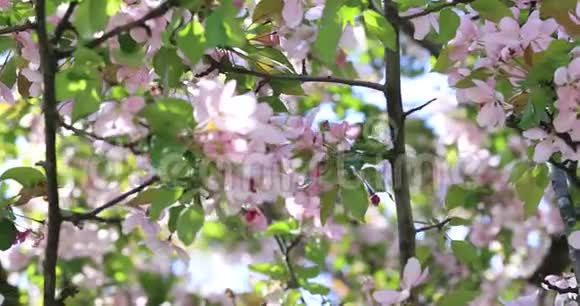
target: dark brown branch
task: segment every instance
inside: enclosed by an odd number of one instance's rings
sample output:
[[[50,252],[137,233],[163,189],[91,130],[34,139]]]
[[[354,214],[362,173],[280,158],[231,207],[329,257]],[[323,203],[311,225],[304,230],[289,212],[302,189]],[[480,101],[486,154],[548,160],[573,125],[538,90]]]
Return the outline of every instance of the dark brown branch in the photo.
[[[100,37],[92,40],[85,44],[85,47],[90,48],[95,48],[105,42],[109,39],[138,27],[143,27],[147,21],[156,18],[163,16],[166,13],[173,7],[178,4],[178,0],[166,0],[165,2],[150,11],[142,17],[136,20],[120,26],[116,27],[109,31],[105,33]],[[69,57],[75,50],[65,50],[58,53],[59,58]]]
[[[77,136],[86,138],[92,141],[99,140],[109,144],[115,146],[126,148],[136,155],[143,154],[144,152],[137,148],[139,142],[137,141],[125,143],[113,140],[99,136],[95,134],[82,129],[77,128],[72,125],[67,123],[61,118],[59,118],[61,126],[66,129],[71,131]]]
[[[452,7],[457,5],[460,4],[467,4],[474,1],[475,0],[454,0],[451,2],[449,2],[434,6],[427,7],[426,9],[420,12],[402,17],[403,19],[407,19],[407,20],[423,16],[440,11],[448,7]]]
[[[386,80],[383,90],[387,103],[386,107],[390,122],[390,130],[393,143],[393,155],[390,159],[391,167],[392,186],[395,199],[397,217],[400,269],[400,273],[403,274],[403,268],[409,259],[415,256],[415,230],[411,205],[408,173],[407,172],[405,133],[405,113],[403,109],[401,93],[400,41],[399,32],[399,26],[395,21],[399,19],[396,3],[391,0],[384,0],[384,15],[388,21],[392,23],[395,33],[395,51],[385,47],[385,70]],[[412,305],[415,299],[412,295],[410,299]]]
[[[413,108],[405,112],[404,116],[407,117],[416,112],[421,110],[433,102],[437,100],[437,98],[434,98],[424,103],[419,106]]]
[[[102,222],[107,222],[115,219],[109,219],[98,217],[101,212],[118,204],[128,198],[128,197],[141,191],[147,187],[159,181],[159,176],[153,176],[145,181],[141,184],[130,190],[123,193],[102,205],[89,212],[83,213],[73,213],[69,215],[63,216],[63,220],[72,222],[74,224],[78,224],[83,221],[92,220]]]
[[[66,29],[71,27],[70,19],[75,9],[78,4],[79,3],[75,1],[71,1],[64,15],[58,24],[55,30],[53,40],[52,38],[52,43],[55,44],[60,40]]]
[[[25,31],[33,29],[36,27],[36,23],[28,22],[21,25],[18,25],[4,28],[0,29],[0,35],[8,34],[13,33]]]
[[[451,221],[451,218],[447,218],[442,221],[435,224],[429,225],[422,227],[416,229],[415,232],[418,233],[426,231],[433,229],[442,230],[445,225]]]
[[[384,89],[382,84],[366,81],[337,78],[330,76],[325,77],[319,76],[312,76],[297,74],[269,74],[238,67],[226,66],[220,63],[219,70],[224,73],[231,72],[235,73],[251,75],[271,80],[290,80],[302,82],[311,82],[332,83],[364,87],[381,91]]]
[[[58,119],[57,102],[55,88],[55,76],[57,69],[57,61],[52,47],[49,40],[46,24],[46,9],[45,0],[37,0],[35,8],[36,18],[37,23],[36,26],[43,79],[44,90],[43,97],[43,105],[45,129],[45,138],[46,154],[44,165],[46,173],[47,183],[48,215],[48,232],[46,245],[43,271],[44,275],[44,306],[53,306],[57,305],[56,296],[56,268],[58,257],[58,248],[60,236],[61,217],[59,204],[58,185],[56,140],[56,136],[58,125]]]

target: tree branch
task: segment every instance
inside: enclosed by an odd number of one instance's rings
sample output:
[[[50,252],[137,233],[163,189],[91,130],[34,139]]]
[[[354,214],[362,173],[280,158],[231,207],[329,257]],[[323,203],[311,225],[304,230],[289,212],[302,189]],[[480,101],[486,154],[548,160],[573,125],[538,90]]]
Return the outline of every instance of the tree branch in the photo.
[[[161,179],[157,176],[153,176],[139,185],[132,189],[123,193],[102,205],[89,212],[83,213],[72,213],[72,214],[63,216],[63,220],[71,222],[76,225],[83,221],[92,220],[102,222],[110,222],[115,219],[109,219],[98,217],[101,212],[116,205],[120,203],[130,196],[139,192],[158,181]]]
[[[574,205],[571,200],[570,194],[568,188],[567,176],[565,171],[553,165],[550,168],[550,173],[552,185],[559,208],[562,219],[564,221],[566,234],[568,235],[574,230],[576,223],[576,211]],[[575,275],[576,279],[580,279],[580,251],[570,247],[570,258],[573,263]],[[577,287],[575,292],[578,293]]]
[[[454,0],[451,2],[444,3],[440,5],[427,7],[426,9],[420,12],[413,14],[405,16],[403,16],[403,19],[407,19],[408,20],[426,15],[437,12],[446,8],[449,7],[455,6],[459,4],[467,4],[474,1],[475,0]]]
[[[60,125],[64,128],[73,132],[77,136],[86,138],[93,141],[98,140],[105,142],[111,145],[126,148],[136,155],[143,154],[144,152],[137,148],[139,142],[137,141],[125,143],[117,141],[112,140],[104,137],[99,136],[95,134],[82,129],[77,128],[72,125],[67,123],[61,118],[59,118]]]
[[[35,29],[36,25],[36,23],[30,22],[26,22],[25,24],[8,27],[0,29],[0,35],[8,34],[18,32],[34,29]]]
[[[228,72],[251,75],[271,80],[292,80],[302,82],[311,82],[332,83],[364,87],[376,90],[383,91],[383,86],[382,84],[366,81],[337,78],[330,76],[325,77],[319,76],[312,76],[296,74],[270,74],[249,70],[244,68],[227,66],[219,63],[218,68],[221,72],[227,73]]]
[[[405,118],[409,116],[415,112],[422,110],[424,108],[433,102],[437,100],[437,98],[434,98],[424,103],[419,106],[413,108],[405,112],[404,115]]]
[[[409,182],[407,170],[405,132],[405,113],[403,109],[401,93],[400,43],[399,38],[399,28],[396,22],[392,22],[399,19],[396,3],[391,0],[384,0],[384,15],[393,25],[395,33],[395,51],[385,47],[385,66],[386,82],[383,88],[383,92],[387,102],[387,112],[389,117],[391,136],[393,143],[393,155],[390,160],[394,194],[396,206],[398,229],[398,237],[400,256],[400,273],[403,274],[403,268],[409,259],[415,255],[415,230],[410,198]],[[410,301],[414,301],[413,296]]]
[[[46,173],[47,181],[48,217],[48,231],[43,271],[44,275],[44,306],[53,306],[57,305],[55,300],[56,284],[56,268],[58,257],[58,247],[60,236],[61,215],[60,214],[58,188],[57,168],[56,135],[58,123],[58,119],[57,102],[55,88],[55,76],[57,69],[57,61],[52,47],[49,40],[46,24],[46,9],[45,0],[37,0],[35,8],[36,16],[36,26],[43,79],[44,90],[43,97],[43,105],[45,129],[45,133],[46,159],[44,165]]]
[[[71,1],[64,15],[58,24],[55,30],[53,40],[52,38],[52,43],[54,44],[58,43],[64,33],[65,30],[71,26],[70,19],[78,3],[77,1]]]
[[[447,218],[442,221],[435,224],[429,225],[415,229],[415,233],[418,233],[434,229],[442,230],[444,226],[452,220],[451,218]]]
[[[92,40],[85,44],[85,48],[95,48],[105,42],[109,39],[114,37],[122,33],[129,31],[134,28],[145,26],[146,21],[162,16],[166,13],[173,7],[178,4],[178,0],[167,0],[150,11],[142,17],[136,20],[120,26],[116,27],[109,31],[105,33],[100,37]],[[62,58],[70,56],[74,52],[74,48],[69,50],[65,50],[58,53],[58,57]]]

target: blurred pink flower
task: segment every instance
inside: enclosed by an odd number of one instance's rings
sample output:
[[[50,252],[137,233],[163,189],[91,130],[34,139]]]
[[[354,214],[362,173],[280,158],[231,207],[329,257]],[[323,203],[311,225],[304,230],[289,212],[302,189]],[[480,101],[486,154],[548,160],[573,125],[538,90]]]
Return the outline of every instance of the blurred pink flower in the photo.
[[[402,291],[392,290],[378,290],[373,293],[373,298],[383,306],[391,305],[402,302],[409,298],[411,289],[420,285],[427,279],[429,273],[428,268],[422,271],[419,260],[412,256],[407,262],[404,268],[401,283]]]
[[[426,15],[413,18],[411,20],[414,26],[414,38],[418,40],[424,39],[430,31],[431,27],[437,32],[439,32],[439,23],[437,19],[437,16],[431,13]],[[423,11],[423,9],[415,7],[409,9],[401,14],[403,17],[412,15]]]
[[[302,21],[304,13],[304,10],[302,0],[284,0],[284,5],[282,11],[282,16],[287,27],[293,28],[297,27]]]

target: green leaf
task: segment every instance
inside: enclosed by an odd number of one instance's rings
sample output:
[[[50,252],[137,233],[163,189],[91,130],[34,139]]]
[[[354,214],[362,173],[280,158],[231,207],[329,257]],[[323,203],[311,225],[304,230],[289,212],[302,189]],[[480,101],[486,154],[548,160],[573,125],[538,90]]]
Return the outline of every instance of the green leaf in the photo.
[[[253,22],[265,21],[273,17],[277,17],[280,18],[283,6],[284,5],[283,0],[261,0],[256,6],[253,13],[252,18]]]
[[[295,272],[298,277],[299,278],[303,279],[307,279],[314,278],[319,275],[321,271],[320,267],[315,265],[315,266],[304,267],[298,266],[295,267]]]
[[[221,0],[221,5],[208,16],[205,22],[207,36],[206,34],[208,48],[219,47],[224,47],[228,46],[233,47],[243,47],[246,43],[245,34],[242,29],[240,21],[236,19],[236,17],[238,10],[233,4],[232,0]]]
[[[485,188],[475,188],[471,186],[465,185],[452,185],[447,192],[446,199],[446,208],[449,210],[457,207],[472,208],[476,206],[481,200],[481,197],[487,194],[488,192]]]
[[[325,295],[329,294],[330,290],[329,288],[321,284],[317,283],[308,282],[300,280],[300,286],[306,290],[313,294],[324,295]]]
[[[6,85],[6,86],[11,87],[16,83],[17,77],[16,71],[18,62],[17,61],[18,57],[13,56],[10,59],[3,67],[2,71],[0,73],[0,81]]]
[[[205,30],[202,24],[198,21],[193,21],[177,33],[176,42],[177,46],[189,60],[192,65],[195,65],[202,57],[207,47],[207,42],[205,34]]]
[[[93,87],[79,93],[75,98],[75,102],[73,106],[72,118],[72,122],[75,122],[95,112],[100,108],[101,98],[99,93],[95,87]]]
[[[334,187],[334,188],[323,193],[320,198],[321,203],[320,214],[321,223],[325,224],[327,219],[334,214],[335,205],[337,200],[338,194],[338,187]]]
[[[13,222],[7,219],[3,218],[4,219],[0,219],[0,250],[3,251],[7,250],[11,247],[15,240],[18,232]]]
[[[107,15],[108,5],[103,5],[103,0],[83,0],[79,5],[75,13],[75,17],[73,24],[76,30],[80,33],[82,38],[87,39],[92,38],[94,33],[104,30],[107,23],[108,17]]]
[[[543,164],[539,164],[529,169],[519,177],[515,183],[515,187],[519,197],[523,201],[525,205],[524,209],[526,217],[534,215],[537,211],[537,207],[544,194],[544,192],[549,182],[548,170],[547,166]]]
[[[364,220],[365,215],[369,205],[367,192],[362,184],[358,184],[353,187],[342,186],[340,193],[344,207],[352,216],[358,220]]]
[[[454,254],[458,259],[459,261],[468,266],[472,266],[476,265],[479,261],[479,259],[476,248],[470,243],[466,241],[460,240],[451,240],[451,246]]]
[[[249,269],[252,271],[260,273],[268,276],[274,279],[286,279],[287,277],[287,272],[284,266],[279,264],[263,263],[259,263],[261,264],[253,264],[249,265]]]
[[[578,0],[544,0],[539,8],[540,12],[540,17],[543,19],[548,19],[552,17],[561,25],[564,27],[571,37],[574,37],[580,34],[580,28],[576,22],[572,18],[572,12],[574,12],[577,6]]]
[[[188,128],[192,128],[194,124],[193,115],[193,109],[191,103],[182,99],[172,98],[162,98],[153,103],[146,105],[140,114],[146,119],[150,126],[151,131],[155,134],[164,137],[175,138],[178,133]]]
[[[365,23],[365,27],[368,37],[372,39],[378,39],[383,45],[383,46],[392,50],[396,50],[396,35],[395,31],[393,27],[383,16],[372,10],[365,10],[363,14],[364,19]]]
[[[446,73],[449,68],[453,65],[453,61],[449,58],[449,51],[447,47],[444,47],[441,51],[439,55],[435,64],[432,69],[432,72]]]
[[[204,223],[205,217],[204,212],[202,207],[198,205],[195,205],[190,207],[183,211],[179,218],[177,225],[177,230],[178,238],[186,245],[190,245],[195,239],[197,233],[202,227]]]
[[[169,209],[168,230],[172,233],[176,231],[177,227],[177,223],[179,219],[179,217],[181,213],[185,208],[185,206],[181,205],[177,205],[179,206],[174,206],[170,208]]]
[[[470,4],[472,8],[478,12],[480,16],[484,18],[492,21],[497,23],[504,17],[508,17],[512,16],[511,12],[507,6],[503,2],[499,0],[476,0]]]
[[[260,97],[259,100],[261,102],[266,102],[272,109],[275,113],[284,113],[288,112],[288,110],[286,106],[281,100],[278,96],[269,96],[267,97]]]
[[[437,301],[437,306],[449,306],[468,305],[470,301],[474,300],[480,293],[476,291],[466,290],[454,290],[444,295],[441,299]]]
[[[24,187],[34,187],[41,183],[46,181],[45,175],[39,170],[35,168],[31,167],[15,167],[5,171],[0,177],[0,180],[6,180],[11,179],[16,181]]]
[[[153,220],[158,220],[163,210],[173,204],[177,202],[183,191],[179,188],[173,188],[163,187],[156,189],[151,189],[152,193],[150,196],[152,197],[151,201],[151,205],[149,209],[149,217]]]
[[[293,235],[297,234],[298,224],[296,220],[290,219],[289,220],[283,221],[276,221],[269,225],[265,233],[266,236],[283,235]]]
[[[313,49],[317,54],[322,62],[330,66],[335,64],[336,51],[343,29],[343,21],[340,14],[337,13],[345,0],[334,0],[326,3],[320,23],[317,39],[313,45]]]
[[[325,240],[321,239],[314,240],[310,239],[305,246],[305,257],[310,260],[317,264],[322,266],[325,262],[326,258],[328,255],[329,247],[330,247],[329,243]]]
[[[458,15],[450,8],[446,8],[441,10],[439,18],[440,25],[440,29],[438,39],[439,41],[444,43],[447,42],[456,36],[458,27],[460,23],[460,19]]]
[[[289,80],[271,80],[269,83],[272,88],[275,95],[283,94],[292,95],[306,95],[302,87],[301,82],[297,81]]]
[[[174,88],[180,86],[180,79],[182,75],[186,70],[186,68],[183,64],[181,58],[177,54],[177,49],[169,47],[162,47],[155,55],[153,60],[153,64],[155,71],[159,76],[162,83],[163,84],[170,88]]]

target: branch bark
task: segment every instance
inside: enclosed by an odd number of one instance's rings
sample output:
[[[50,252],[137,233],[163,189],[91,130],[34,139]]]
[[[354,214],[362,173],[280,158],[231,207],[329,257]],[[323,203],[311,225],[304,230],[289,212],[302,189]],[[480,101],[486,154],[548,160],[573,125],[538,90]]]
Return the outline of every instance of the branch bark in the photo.
[[[74,213],[70,215],[63,216],[63,221],[69,221],[76,225],[83,221],[92,220],[102,222],[112,222],[116,219],[107,219],[99,217],[98,216],[101,212],[116,205],[120,203],[126,199],[130,196],[139,192],[158,181],[159,181],[159,176],[153,176],[145,181],[141,184],[130,190],[123,193],[102,205],[89,212],[85,213]]]
[[[85,44],[85,47],[90,49],[95,48],[105,42],[109,39],[138,27],[148,27],[145,25],[146,21],[162,16],[178,3],[178,0],[167,0],[150,11],[142,17],[136,20],[120,26],[116,27],[109,31],[105,33],[100,37],[92,40]],[[70,56],[74,52],[74,48],[69,50],[61,51],[58,54],[58,58],[64,58]]]
[[[228,72],[251,75],[271,80],[290,80],[302,82],[311,82],[332,83],[364,87],[376,90],[383,91],[384,88],[382,84],[367,81],[346,79],[338,78],[330,76],[325,77],[319,76],[312,76],[296,74],[269,74],[238,67],[226,66],[222,64],[218,64],[219,71],[224,72]]]
[[[387,110],[389,118],[389,122],[393,144],[392,155],[390,159],[391,167],[391,171],[397,216],[400,258],[400,273],[402,274],[405,265],[408,259],[415,256],[415,231],[411,206],[408,174],[407,167],[405,141],[405,113],[403,109],[401,93],[400,45],[399,42],[399,27],[395,21],[399,19],[396,3],[391,0],[384,0],[384,15],[392,24],[395,31],[395,38],[396,46],[395,50],[385,49],[386,82],[383,89],[384,94],[387,101]],[[410,302],[415,302],[412,296]]]
[[[43,105],[45,129],[45,137],[46,155],[44,164],[47,180],[48,216],[48,232],[44,263],[44,306],[55,306],[57,302],[55,298],[56,286],[56,268],[58,256],[58,247],[60,235],[60,228],[62,220],[60,213],[58,190],[56,146],[56,136],[58,121],[57,103],[55,89],[55,76],[57,69],[57,61],[52,47],[49,40],[46,24],[46,9],[45,0],[37,0],[35,8],[36,18],[36,26],[43,79],[44,92],[43,95]]]
[[[475,0],[454,0],[451,2],[444,3],[440,5],[427,7],[426,9],[420,12],[413,14],[402,17],[405,19],[411,19],[423,16],[440,11],[448,7],[452,7],[458,4],[467,4],[474,1]]]
[[[571,199],[566,172],[558,167],[551,165],[550,172],[552,187],[554,191],[562,219],[564,222],[566,235],[569,235],[573,231],[576,224],[576,211]],[[573,264],[576,279],[580,279],[580,251],[570,247],[570,258]]]
[[[33,29],[36,27],[36,23],[28,22],[26,22],[25,24],[8,27],[0,29],[0,35],[8,34],[13,33],[20,32]]]

